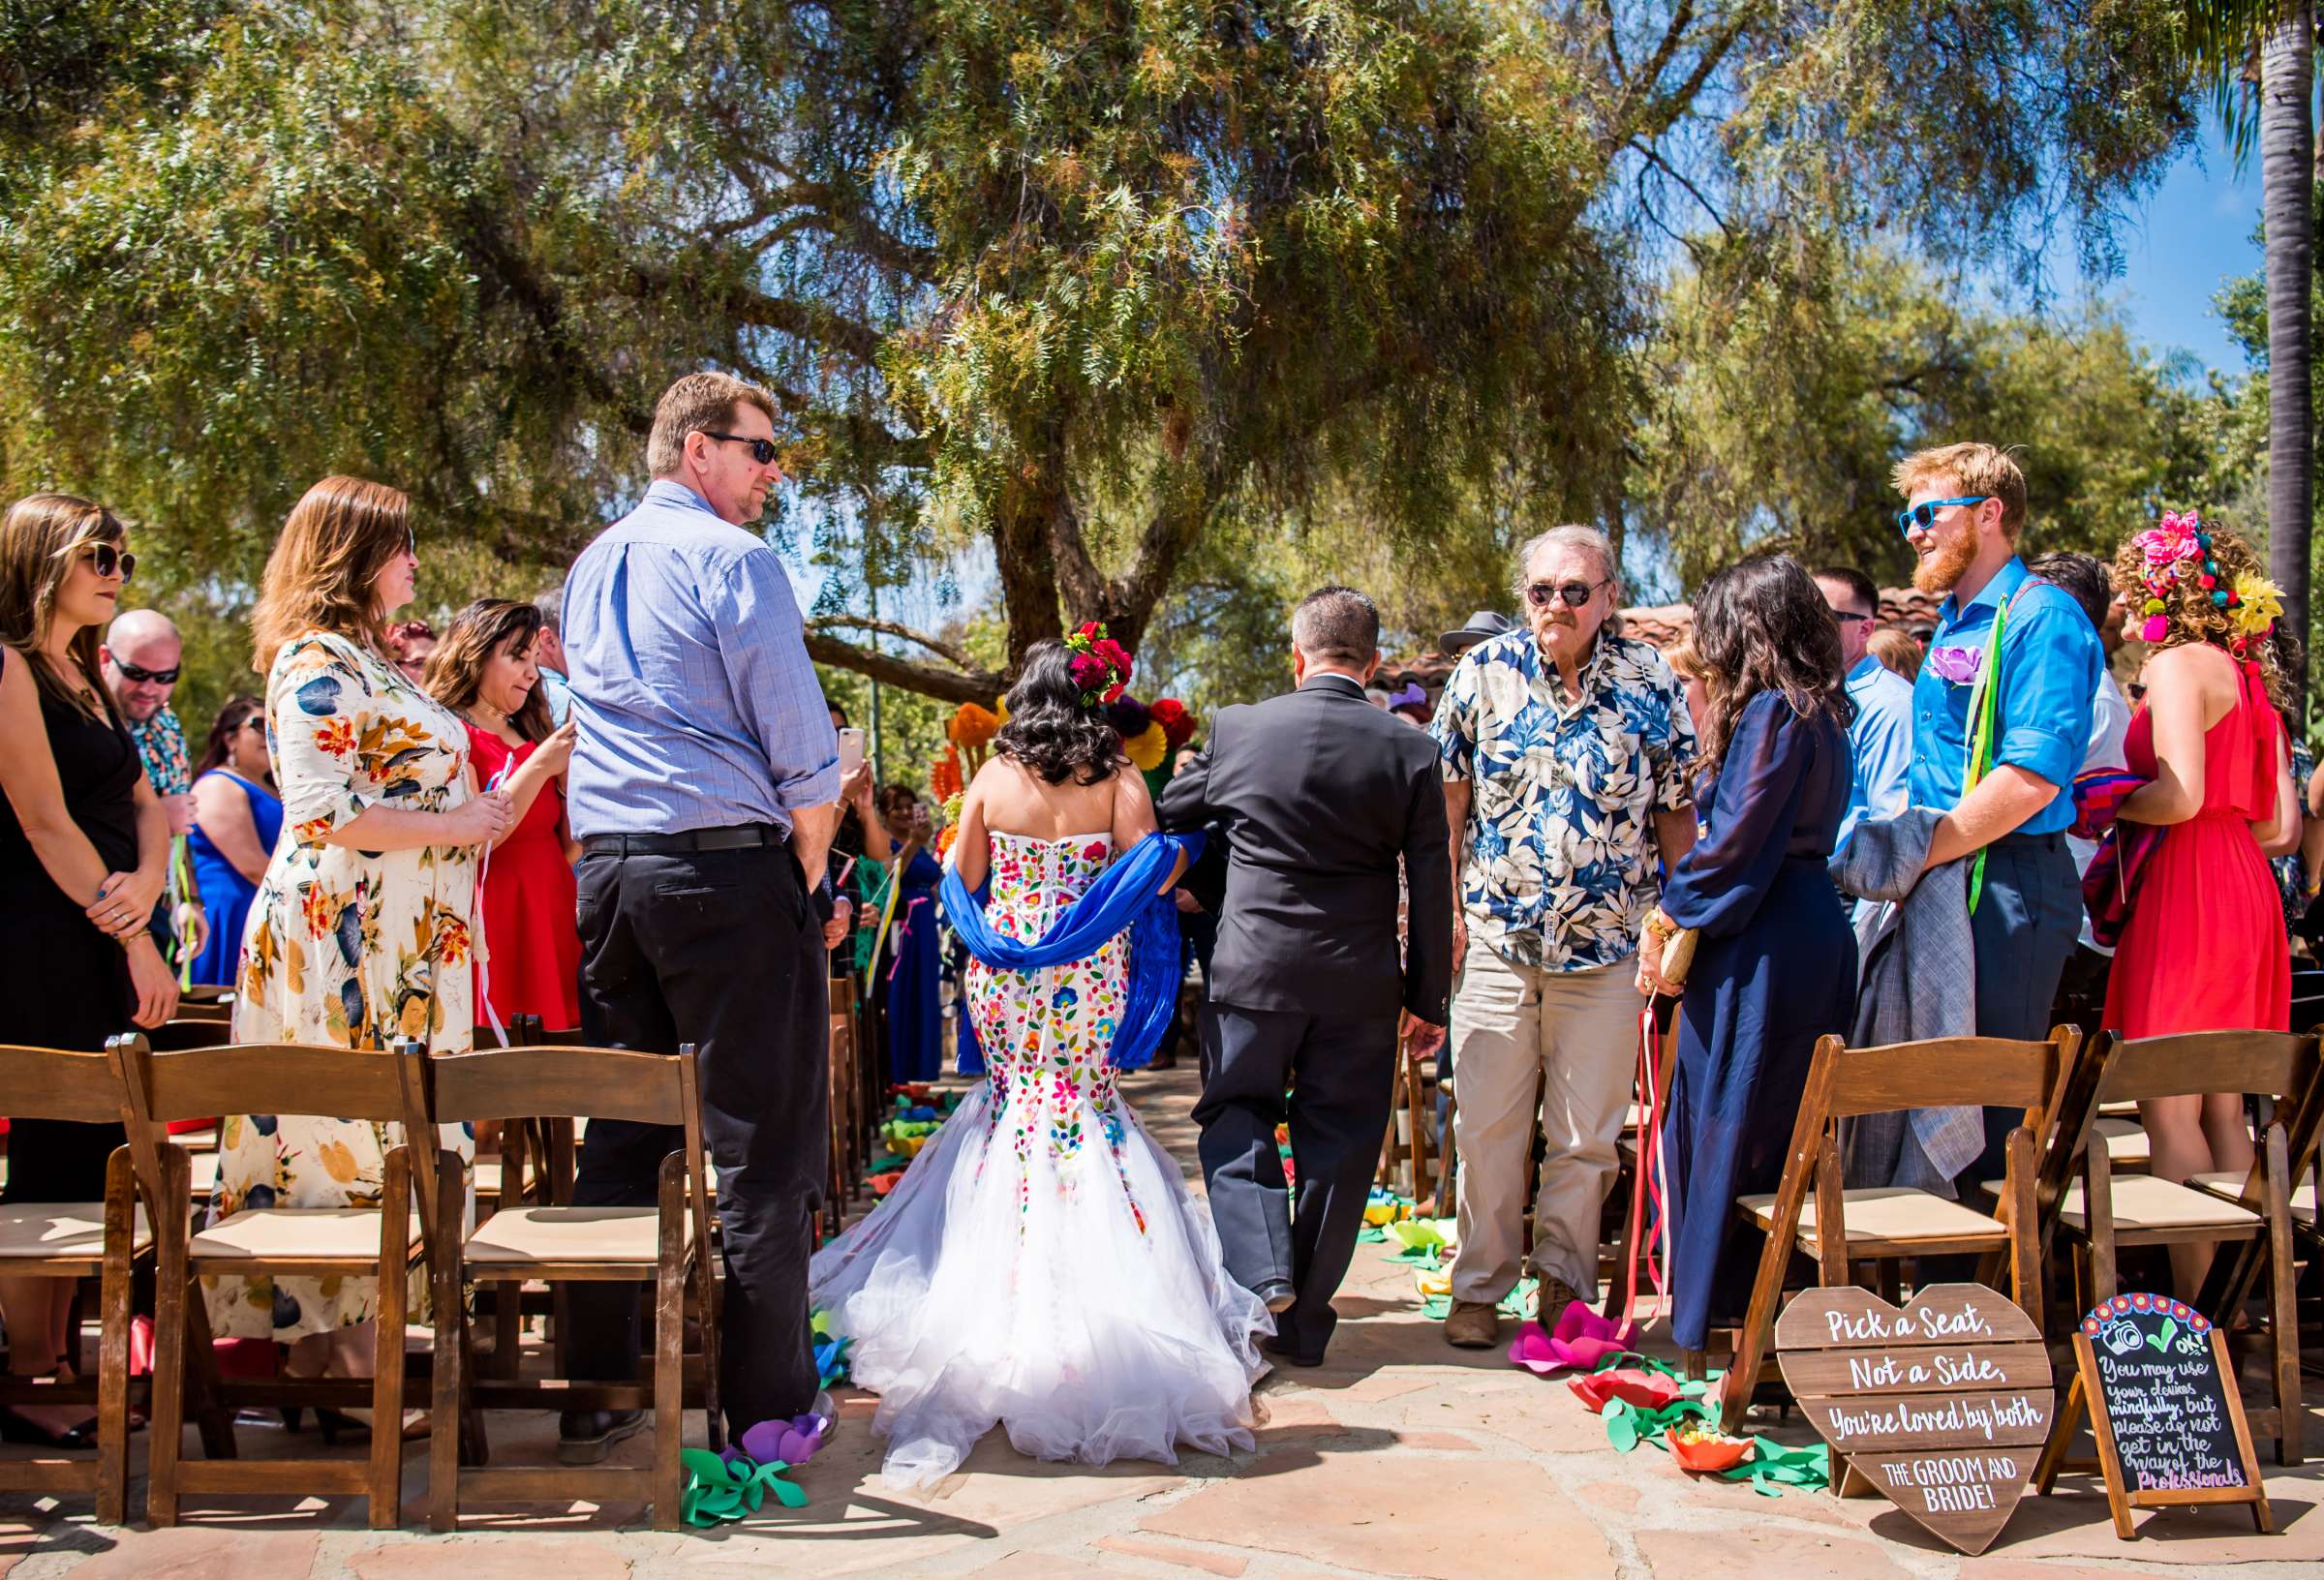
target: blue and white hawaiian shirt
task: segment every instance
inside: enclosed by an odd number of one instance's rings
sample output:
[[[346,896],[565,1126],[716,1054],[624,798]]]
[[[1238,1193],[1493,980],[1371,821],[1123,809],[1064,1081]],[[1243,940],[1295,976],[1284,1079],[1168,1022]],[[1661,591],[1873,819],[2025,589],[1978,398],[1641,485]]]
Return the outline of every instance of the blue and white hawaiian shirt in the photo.
[[[1638,927],[1660,894],[1652,814],[1692,805],[1688,767],[1696,752],[1696,735],[1680,683],[1653,646],[1602,631],[1579,678],[1579,697],[1570,705],[1559,702],[1554,667],[1544,661],[1531,630],[1520,628],[1482,643],[1462,658],[1447,684],[1433,725],[1446,779],[1473,781],[1468,848],[1461,868],[1461,901],[1474,942],[1484,943],[1514,963],[1563,971],[1612,966],[1634,954]]]

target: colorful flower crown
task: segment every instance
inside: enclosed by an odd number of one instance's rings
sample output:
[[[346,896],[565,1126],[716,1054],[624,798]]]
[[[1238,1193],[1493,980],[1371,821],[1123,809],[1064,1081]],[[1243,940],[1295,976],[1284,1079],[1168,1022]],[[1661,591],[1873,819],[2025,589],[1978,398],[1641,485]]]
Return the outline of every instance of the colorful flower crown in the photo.
[[[1112,704],[1126,688],[1134,667],[1131,653],[1110,638],[1104,623],[1088,622],[1062,641],[1071,653],[1069,672],[1073,683],[1081,688],[1081,704],[1087,709]]]
[[[2200,586],[2216,606],[2227,612],[2236,633],[2230,645],[2237,657],[2244,657],[2249,637],[2269,635],[2282,611],[2280,590],[2266,578],[2249,572],[2237,576],[2229,586],[2219,586],[2221,572],[2213,552],[2213,539],[2196,511],[2165,512],[2158,526],[2137,534],[2131,541],[2140,551],[2144,569],[2139,581],[2148,594],[2139,610],[2144,618],[2138,634],[2147,643],[2160,643],[2169,634],[2165,594],[2181,584],[2192,563]]]

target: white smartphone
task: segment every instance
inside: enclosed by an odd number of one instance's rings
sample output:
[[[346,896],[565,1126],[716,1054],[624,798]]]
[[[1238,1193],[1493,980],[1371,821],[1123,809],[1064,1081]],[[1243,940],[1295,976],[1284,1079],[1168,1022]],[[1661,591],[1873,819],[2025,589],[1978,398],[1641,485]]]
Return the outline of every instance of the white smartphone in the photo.
[[[863,764],[865,755],[865,737],[862,728],[844,727],[838,730],[840,766],[843,775],[850,775]]]

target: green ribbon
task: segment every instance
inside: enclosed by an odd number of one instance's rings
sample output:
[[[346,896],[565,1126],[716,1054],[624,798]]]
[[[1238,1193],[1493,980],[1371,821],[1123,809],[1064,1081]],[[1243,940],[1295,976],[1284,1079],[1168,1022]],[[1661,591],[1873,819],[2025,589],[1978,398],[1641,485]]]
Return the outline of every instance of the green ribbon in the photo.
[[[1972,730],[1963,793],[1964,800],[1989,770],[1993,747],[1993,736],[1997,720],[2001,642],[2008,614],[2027,586],[2033,585],[2030,579],[2012,596],[1998,606],[1985,650],[1984,659],[1971,701]],[[1970,881],[1968,908],[1972,917],[1979,902],[1988,850],[1982,846],[1973,857]]]
[[[780,1459],[758,1464],[740,1454],[732,1461],[704,1449],[681,1448],[681,1459],[687,1473],[682,1501],[682,1520],[700,1529],[740,1520],[758,1510],[770,1494],[784,1508],[804,1508],[809,1501],[804,1490],[783,1476],[790,1466]]]

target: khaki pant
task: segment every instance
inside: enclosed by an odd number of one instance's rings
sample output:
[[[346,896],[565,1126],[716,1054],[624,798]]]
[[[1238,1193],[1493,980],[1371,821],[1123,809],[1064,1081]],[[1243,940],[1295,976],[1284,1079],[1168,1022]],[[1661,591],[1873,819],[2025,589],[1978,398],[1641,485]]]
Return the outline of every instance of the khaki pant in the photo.
[[[1534,1210],[1533,1271],[1540,1277],[1560,1279],[1585,1298],[1595,1298],[1601,1209],[1618,1170],[1616,1144],[1630,1107],[1643,997],[1635,987],[1635,957],[1605,968],[1561,971],[1514,964],[1483,942],[1471,941],[1451,1005],[1458,1170],[1458,1247],[1452,1273],[1452,1295],[1458,1301],[1497,1302],[1520,1277],[1525,1179],[1538,1077],[1546,1077],[1540,1109],[1546,1145]]]

